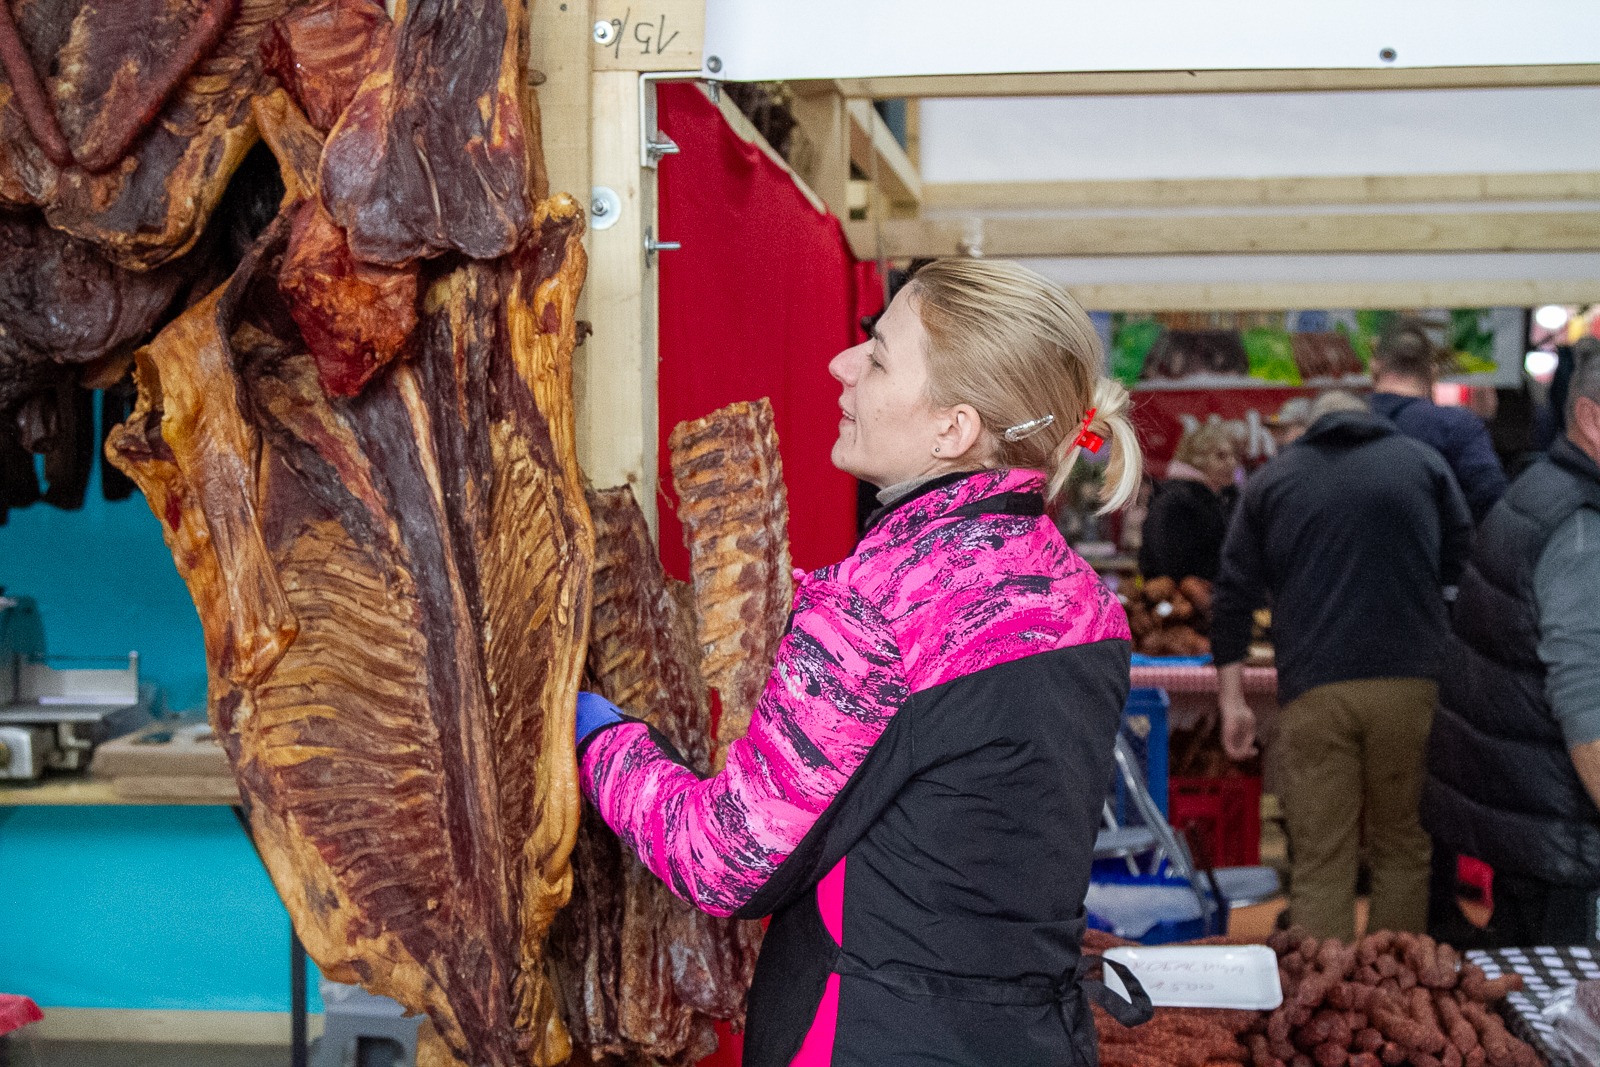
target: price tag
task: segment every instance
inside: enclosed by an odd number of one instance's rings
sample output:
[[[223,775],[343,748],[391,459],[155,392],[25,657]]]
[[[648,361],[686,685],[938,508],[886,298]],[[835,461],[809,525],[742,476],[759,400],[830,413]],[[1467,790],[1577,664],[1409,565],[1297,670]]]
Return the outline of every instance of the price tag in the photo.
[[[1283,1003],[1275,952],[1263,945],[1227,946],[1120,947],[1107,950],[1105,956],[1127,966],[1139,980],[1156,1006],[1269,1010]],[[1114,972],[1107,968],[1104,978],[1113,991],[1124,992]]]

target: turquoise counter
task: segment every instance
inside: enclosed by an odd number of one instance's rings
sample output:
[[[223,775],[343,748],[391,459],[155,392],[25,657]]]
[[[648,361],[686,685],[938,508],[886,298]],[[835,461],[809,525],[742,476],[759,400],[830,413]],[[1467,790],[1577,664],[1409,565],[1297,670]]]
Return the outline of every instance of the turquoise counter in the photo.
[[[144,1009],[288,1011],[288,917],[232,812],[226,807],[71,807],[0,808],[0,991],[29,995],[43,1007]],[[37,601],[51,655],[120,656],[137,649],[143,677],[161,686],[169,709],[197,709],[204,704],[205,670],[199,621],[154,519],[140,496],[114,504],[102,500],[97,471],[82,511],[64,512],[41,504],[12,512],[0,532],[0,587]]]

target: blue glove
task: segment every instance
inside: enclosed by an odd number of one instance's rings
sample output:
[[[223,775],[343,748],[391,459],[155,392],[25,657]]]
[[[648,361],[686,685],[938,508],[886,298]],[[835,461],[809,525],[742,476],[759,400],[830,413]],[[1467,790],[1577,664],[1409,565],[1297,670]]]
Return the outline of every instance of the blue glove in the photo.
[[[580,744],[592,733],[603,726],[622,721],[621,709],[598,694],[580,691],[577,697],[576,714],[575,743]]]

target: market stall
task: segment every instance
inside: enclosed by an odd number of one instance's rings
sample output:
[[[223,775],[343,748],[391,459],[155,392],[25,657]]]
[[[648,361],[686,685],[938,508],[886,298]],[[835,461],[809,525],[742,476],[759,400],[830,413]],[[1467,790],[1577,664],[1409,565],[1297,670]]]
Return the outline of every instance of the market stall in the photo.
[[[983,105],[985,97],[1188,98],[1361,91],[1401,111],[1399,94],[1547,90],[1551,112],[1585,114],[1600,76],[1569,33],[1490,49],[1440,5],[1398,27],[1368,16],[1311,25],[1248,3],[1227,42],[1189,5],[1163,4],[1167,34],[1107,9],[1087,32],[1052,6],[1018,2],[1004,13],[938,10],[872,29],[885,12],[827,4],[803,17],[734,3],[447,3],[214,4],[198,21],[162,12],[149,30],[176,59],[141,58],[104,86],[122,31],[87,6],[70,40],[33,5],[0,19],[7,69],[0,154],[8,259],[0,269],[0,520],[0,582],[45,604],[56,655],[139,649],[174,711],[210,706],[210,769],[176,785],[79,782],[0,787],[0,857],[29,873],[16,897],[28,911],[65,913],[8,936],[0,988],[39,1000],[52,1035],[127,1035],[132,1012],[166,1013],[143,1030],[279,1038],[291,1007],[281,953],[290,923],[327,976],[391,997],[420,1021],[421,1062],[520,1064],[604,1059],[731,1063],[760,930],[685,906],[580,808],[569,750],[576,690],[649,700],[649,721],[708,774],[747,725],[802,572],[840,558],[855,541],[855,485],[824,460],[839,412],[822,365],[882,309],[887,270],[919,255],[1025,256],[1096,311],[1114,372],[1138,389],[1137,418],[1159,474],[1186,429],[1236,420],[1246,460],[1271,456],[1270,413],[1325,386],[1363,387],[1364,353],[1387,311],[1429,309],[1474,387],[1521,383],[1524,306],[1594,300],[1600,163],[1563,140],[1543,171],[1429,173],[1426,144],[1370,164],[1372,174],[1254,171],[1033,174],[986,150],[952,165],[953,130],[1019,128]],[[1379,932],[1348,946],[1283,932],[1255,954],[1271,1004],[1207,1009],[1169,1003],[1143,1031],[1098,1019],[1106,1064],[1530,1064],[1562,1054],[1497,958],[1466,963],[1450,946]],[[1141,582],[1126,526],[1083,537],[1112,556],[1142,655],[1132,685],[1166,691],[1179,739],[1213,717],[1219,677],[1206,658],[1206,586],[1193,573]],[[1254,793],[1173,782],[1172,821],[1210,819],[1209,867],[1256,858],[1218,843],[1260,813],[1256,768],[1227,768]],[[212,896],[204,922],[120,930],[97,900],[107,879],[180,909]],[[750,113],[781,100],[799,146],[783,152],[715,83],[785,82]],[[1277,679],[1266,647],[1243,683],[1270,757]],[[910,97],[910,119],[896,134],[879,100]],[[1419,255],[1396,274],[1354,260]],[[1576,954],[1554,982],[1594,977]],[[242,947],[217,937],[229,923],[253,933]]]

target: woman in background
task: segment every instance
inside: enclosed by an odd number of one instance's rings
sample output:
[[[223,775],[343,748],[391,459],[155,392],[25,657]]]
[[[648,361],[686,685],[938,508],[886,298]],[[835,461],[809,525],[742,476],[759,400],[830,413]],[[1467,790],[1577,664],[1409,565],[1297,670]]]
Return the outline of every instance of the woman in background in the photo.
[[[1238,447],[1229,429],[1220,422],[1207,422],[1183,437],[1172,461],[1168,464],[1167,478],[1156,487],[1142,531],[1139,566],[1144,578],[1170,577],[1176,581],[1193,575],[1214,582],[1220,565],[1220,553],[1237,490],[1235,480],[1239,464]]]

